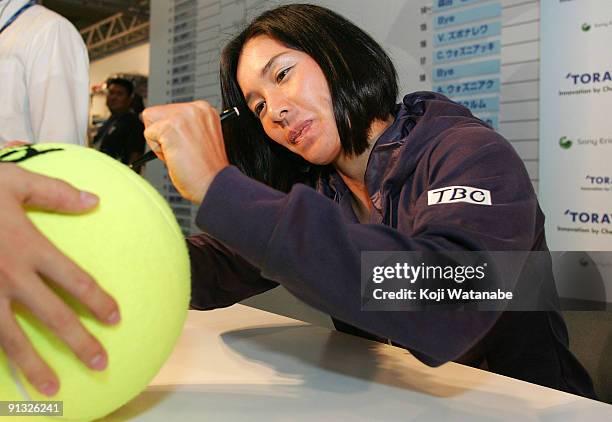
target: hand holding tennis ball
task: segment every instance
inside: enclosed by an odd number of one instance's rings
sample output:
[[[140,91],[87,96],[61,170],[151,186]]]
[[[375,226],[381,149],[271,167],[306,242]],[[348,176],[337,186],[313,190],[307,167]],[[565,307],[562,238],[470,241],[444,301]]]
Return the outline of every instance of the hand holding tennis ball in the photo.
[[[38,355],[13,316],[10,303],[18,300],[40,319],[46,322],[55,335],[62,339],[88,367],[100,370],[106,367],[106,353],[98,341],[85,329],[71,309],[51,291],[41,276],[63,288],[88,307],[91,312],[102,322],[114,324],[120,319],[116,302],[98,286],[90,276],[65,256],[38,231],[24,213],[23,206],[35,207],[50,211],[69,213],[81,213],[89,211],[97,205],[98,199],[95,195],[79,191],[65,182],[26,171],[14,164],[4,163],[0,165],[0,267],[0,340],[0,346],[14,363],[22,370],[29,382],[45,395],[55,395],[59,386],[59,381],[53,371]]]
[[[63,418],[72,421],[96,420],[115,410],[139,394],[158,372],[177,342],[187,315],[190,293],[190,267],[185,240],[173,214],[166,202],[144,179],[119,162],[95,150],[66,144],[38,144],[0,151],[0,202],[0,223],[4,232],[0,246],[0,336],[5,353],[0,348],[0,400],[48,400],[59,382],[59,389],[52,399],[63,402]],[[42,175],[64,180],[50,180]],[[79,192],[93,192],[96,196]]]

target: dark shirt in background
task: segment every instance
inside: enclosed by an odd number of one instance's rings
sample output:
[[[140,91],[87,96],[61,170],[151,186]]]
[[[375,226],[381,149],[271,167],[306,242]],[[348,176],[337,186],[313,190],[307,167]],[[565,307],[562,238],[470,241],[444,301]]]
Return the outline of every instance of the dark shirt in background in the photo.
[[[144,125],[140,120],[136,114],[130,111],[119,115],[112,115],[102,126],[95,137],[93,143],[94,147],[125,164],[129,164],[142,155],[145,150]],[[134,170],[139,171],[139,169]]]

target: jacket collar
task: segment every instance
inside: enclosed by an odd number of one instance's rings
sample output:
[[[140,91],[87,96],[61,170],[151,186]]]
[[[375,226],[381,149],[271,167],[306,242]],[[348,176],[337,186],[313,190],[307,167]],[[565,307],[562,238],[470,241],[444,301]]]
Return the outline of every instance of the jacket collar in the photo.
[[[429,93],[414,93],[404,97],[403,102],[397,105],[394,112],[394,121],[378,138],[369,156],[365,174],[365,182],[372,201],[375,208],[380,211],[382,207],[382,184],[384,179],[395,166],[402,146],[406,143],[407,136],[416,123],[419,115],[423,115],[424,109],[422,102],[425,98],[421,94],[431,94]],[[334,199],[339,202],[349,189],[337,172],[332,172],[327,182],[333,193]],[[325,186],[321,187],[325,190]]]
[[[475,118],[468,109],[451,101],[443,95],[431,92],[424,91],[409,94],[404,97],[401,103],[396,106],[394,121],[381,135],[376,142],[369,156],[365,176],[365,182],[372,201],[375,208],[380,212],[383,206],[382,201],[393,189],[401,189],[403,182],[414,170],[424,152],[431,144],[432,140],[447,130],[460,124],[474,124],[486,126],[483,122]],[[335,198],[339,203],[341,198],[348,190],[342,179],[336,172],[332,172],[327,181],[321,181],[323,185],[327,183],[327,187],[323,186],[323,192]]]

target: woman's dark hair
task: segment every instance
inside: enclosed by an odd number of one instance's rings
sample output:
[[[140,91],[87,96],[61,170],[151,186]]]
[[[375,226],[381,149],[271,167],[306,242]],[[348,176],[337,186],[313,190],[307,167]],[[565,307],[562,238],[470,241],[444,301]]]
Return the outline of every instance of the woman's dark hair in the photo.
[[[377,119],[385,119],[393,112],[397,95],[397,76],[393,64],[380,45],[362,30],[346,19],[326,8],[304,4],[292,4],[273,9],[262,14],[254,20],[236,37],[227,44],[221,55],[220,74],[223,108],[236,106],[243,112],[240,118],[224,123],[224,137],[230,161],[251,177],[284,191],[288,191],[294,183],[300,182],[313,185],[326,169],[319,166],[310,166],[300,157],[279,145],[267,137],[260,122],[248,108],[237,81],[237,70],[240,54],[247,41],[259,35],[266,35],[293,49],[306,53],[316,61],[326,78],[330,90],[335,118],[343,151],[350,155],[359,155],[368,148],[368,132],[372,122]]]

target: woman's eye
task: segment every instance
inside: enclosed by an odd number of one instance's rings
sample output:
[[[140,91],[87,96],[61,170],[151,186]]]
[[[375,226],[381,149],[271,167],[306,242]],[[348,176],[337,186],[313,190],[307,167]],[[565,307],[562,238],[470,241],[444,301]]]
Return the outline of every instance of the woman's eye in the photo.
[[[259,117],[262,111],[265,104],[265,102],[259,102],[255,107],[254,111],[257,117]]]
[[[277,74],[276,80],[277,82],[281,82],[285,77],[291,68],[288,68],[284,69]]]

